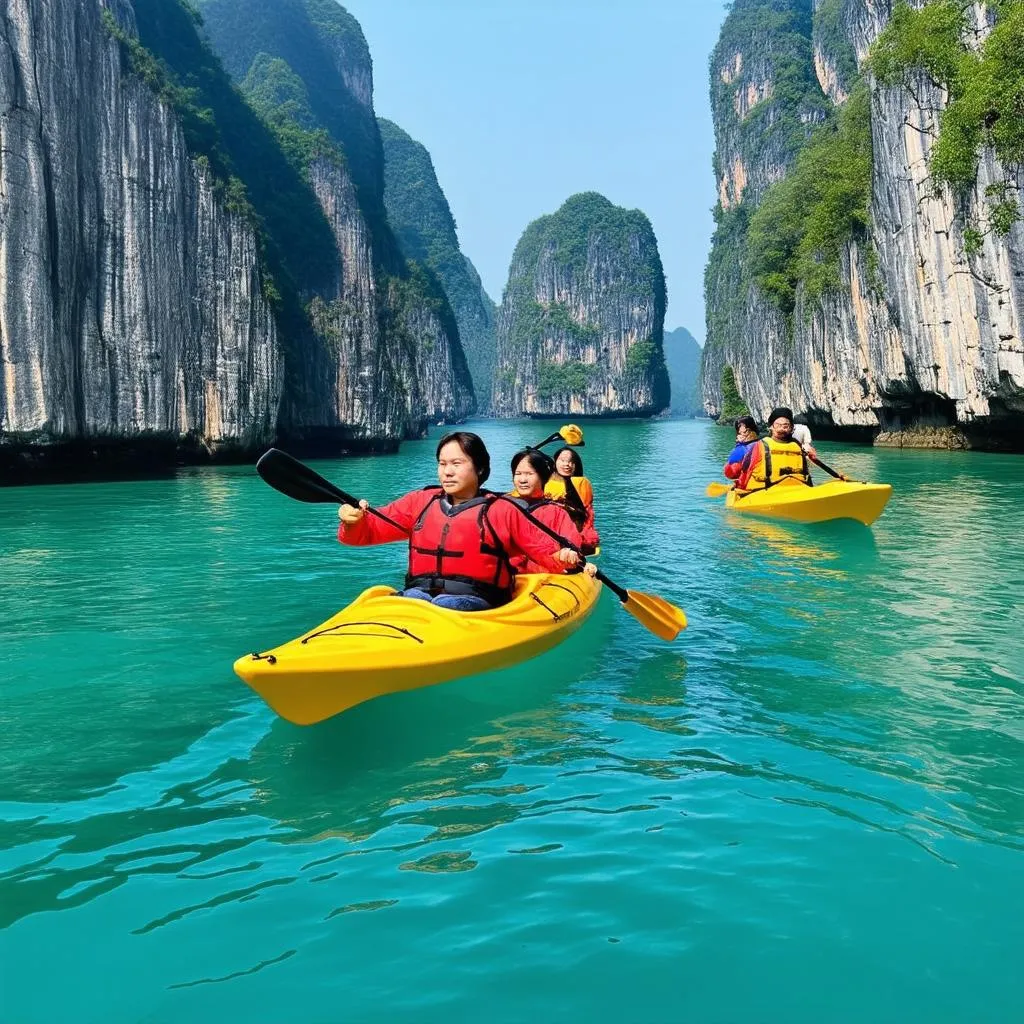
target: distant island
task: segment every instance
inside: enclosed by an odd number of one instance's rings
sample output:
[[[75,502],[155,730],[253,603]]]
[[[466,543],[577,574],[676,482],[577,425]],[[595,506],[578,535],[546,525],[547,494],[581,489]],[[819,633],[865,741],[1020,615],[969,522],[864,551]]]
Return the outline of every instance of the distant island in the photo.
[[[700,382],[702,348],[687,328],[680,327],[664,335],[663,347],[671,388],[669,415],[677,417],[697,417],[706,415],[703,405]]]

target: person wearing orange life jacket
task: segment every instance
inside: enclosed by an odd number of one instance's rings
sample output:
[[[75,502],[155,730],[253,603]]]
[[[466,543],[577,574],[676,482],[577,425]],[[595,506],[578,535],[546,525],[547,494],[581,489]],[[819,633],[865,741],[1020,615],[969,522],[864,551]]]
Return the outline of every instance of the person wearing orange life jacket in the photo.
[[[583,553],[595,552],[601,541],[594,523],[593,490],[590,481],[583,474],[583,464],[579,453],[569,446],[565,446],[556,452],[554,458],[555,470],[545,486],[545,496],[563,505],[578,528],[583,539]]]
[[[526,448],[512,456],[511,465],[514,489],[508,497],[531,516],[562,536],[569,538],[578,546],[582,546],[583,540],[573,521],[563,506],[544,496],[544,487],[554,472],[554,462],[548,455],[536,449]],[[539,573],[545,571],[543,567],[523,556],[516,556],[511,562],[518,573]],[[588,562],[583,570],[590,575],[596,575],[597,567]]]
[[[792,438],[793,422],[791,409],[780,407],[771,412],[768,422],[770,435],[752,444],[743,459],[736,486],[738,490],[747,492],[769,488],[783,481],[810,485],[809,463],[803,448]]]
[[[475,611],[496,607],[510,600],[515,574],[511,558],[525,555],[549,572],[562,572],[578,563],[579,556],[570,537],[565,544],[555,541],[509,500],[481,489],[490,472],[490,458],[484,443],[476,434],[460,431],[443,436],[437,448],[439,486],[414,491],[378,510],[395,525],[367,512],[368,504],[363,500],[358,508],[344,503],[340,508],[338,538],[342,544],[358,546],[405,540],[409,541],[409,567],[402,595],[454,610]]]

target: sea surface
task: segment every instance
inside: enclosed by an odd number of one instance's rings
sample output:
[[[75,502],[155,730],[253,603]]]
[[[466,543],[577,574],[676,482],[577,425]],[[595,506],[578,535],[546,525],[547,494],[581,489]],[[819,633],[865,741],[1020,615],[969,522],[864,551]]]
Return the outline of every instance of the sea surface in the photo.
[[[594,484],[605,571],[622,585],[663,596],[685,608],[691,625],[672,646],[650,635],[606,593],[586,626],[557,650],[513,669],[369,702],[313,728],[281,721],[231,672],[234,658],[304,633],[374,582],[397,582],[403,571],[403,548],[346,549],[337,544],[335,507],[299,504],[270,489],[247,467],[189,469],[162,480],[0,489],[0,1021],[23,1022],[421,1021],[426,1022],[1024,1021],[1024,457],[990,454],[899,451],[820,445],[821,457],[853,477],[893,483],[894,497],[876,525],[783,526],[736,516],[703,494],[733,442],[729,431],[696,421],[586,423],[585,471]],[[313,467],[346,489],[378,502],[433,480],[437,431],[393,456],[315,462]],[[507,487],[511,452],[554,428],[547,422],[478,422],[495,458],[491,486]]]

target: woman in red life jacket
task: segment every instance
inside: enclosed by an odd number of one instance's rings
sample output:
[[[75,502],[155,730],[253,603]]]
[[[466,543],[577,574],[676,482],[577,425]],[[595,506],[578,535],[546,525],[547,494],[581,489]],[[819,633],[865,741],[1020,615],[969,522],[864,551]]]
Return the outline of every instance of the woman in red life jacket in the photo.
[[[482,440],[476,434],[460,431],[443,436],[437,448],[439,487],[430,487],[410,493],[380,509],[396,526],[366,513],[367,503],[363,501],[358,508],[347,504],[340,506],[339,542],[358,546],[404,540],[409,541],[409,567],[402,596],[426,600],[442,607],[464,611],[485,610],[505,603],[511,598],[515,573],[510,559],[522,555],[551,572],[561,572],[580,560],[570,537],[561,545],[532,522],[524,512],[504,497],[480,491],[490,472],[490,457]]]
[[[584,476],[582,459],[573,448],[565,446],[555,453],[554,459],[555,471],[545,485],[545,495],[564,506],[579,530],[583,539],[583,553],[593,553],[601,542],[594,524],[593,493],[590,481]]]
[[[512,501],[533,517],[561,536],[571,539],[575,545],[582,546],[582,538],[573,521],[563,506],[545,497],[544,487],[554,472],[554,461],[538,449],[524,449],[513,455],[511,462],[514,489],[509,496]],[[537,563],[521,555],[511,559],[517,573],[539,573],[547,571]],[[596,566],[587,563],[583,570],[590,575],[596,575]]]

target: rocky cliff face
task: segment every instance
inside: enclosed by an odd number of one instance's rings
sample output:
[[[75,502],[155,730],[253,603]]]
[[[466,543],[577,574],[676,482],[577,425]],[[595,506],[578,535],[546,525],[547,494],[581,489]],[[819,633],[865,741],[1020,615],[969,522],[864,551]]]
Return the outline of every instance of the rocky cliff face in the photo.
[[[428,150],[391,121],[378,119],[384,148],[385,202],[388,217],[404,254],[436,274],[453,310],[480,412],[489,408],[494,370],[495,346],[495,306],[485,292],[474,266],[460,251],[455,222],[444,194],[439,185]]]
[[[420,433],[428,422],[460,420],[475,409],[474,395],[457,327],[446,296],[436,281],[408,267],[391,230],[384,204],[384,152],[372,103],[372,61],[359,24],[333,0],[201,0],[204,29],[223,62],[263,114],[288,139],[295,128],[322,133],[340,149],[341,159],[319,154],[306,159],[306,172],[331,228],[341,257],[339,272],[331,285],[303,295],[313,314],[315,358],[302,360],[300,400],[291,405],[290,427],[307,435],[324,422],[348,426],[358,433],[396,438]]]
[[[1024,408],[1024,351],[1021,316],[1024,299],[1024,231],[1018,218],[1003,234],[993,228],[992,194],[1007,194],[1019,205],[1020,167],[1001,165],[991,149],[982,148],[974,181],[960,192],[948,188],[937,193],[930,163],[949,94],[928,74],[911,75],[910,87],[882,85],[868,74],[873,159],[868,228],[845,241],[837,259],[837,286],[813,295],[802,281],[797,286],[793,314],[787,315],[748,274],[731,328],[717,309],[719,327],[705,351],[703,383],[706,408],[716,414],[721,404],[721,369],[732,365],[740,391],[755,414],[762,416],[781,401],[824,429],[841,428],[881,443],[1000,446],[1017,433]],[[830,31],[816,37],[816,65],[823,90],[837,101],[846,102],[851,63],[863,63],[893,11],[885,0],[823,0],[817,5],[832,17]],[[994,23],[991,10],[974,3],[963,35],[971,47],[980,47]],[[720,281],[709,271],[709,299]],[[709,332],[716,313],[709,307]]]
[[[392,447],[436,420],[463,418],[474,402],[453,316],[439,287],[405,265],[384,214],[382,152],[373,112],[371,62],[357,24],[331,0],[265,4],[235,0],[225,6],[233,18],[248,17],[246,40],[261,47],[261,71],[248,86],[266,85],[273,35],[304,40],[314,111],[330,111],[331,121],[263,110],[264,121],[241,98],[201,38],[191,9],[173,0],[8,0],[0,28],[0,462],[6,470],[99,453],[134,452],[142,461],[250,454],[278,438],[300,448]]]
[[[282,367],[274,319],[263,293],[257,239],[248,222],[218,199],[209,173],[191,159],[179,121],[139,78],[123,75],[120,49],[100,20],[105,8],[126,31],[134,31],[133,9],[123,0],[110,0],[107,6],[70,0],[8,0],[0,26],[0,351],[3,379],[0,395],[0,435],[8,471],[12,452],[73,440],[176,444],[184,440],[194,447],[257,446],[273,438],[282,386]]]
[[[720,205],[724,211],[746,202],[755,206],[771,184],[782,179],[809,126],[822,121],[826,104],[814,76],[811,57],[811,0],[735,0],[711,60],[710,92],[717,139],[715,162]]]
[[[572,197],[555,213],[531,223],[517,245],[498,318],[498,346],[493,409],[498,416],[549,415],[641,416],[654,414],[668,406],[669,390],[662,346],[666,293],[662,267],[651,225],[641,211],[624,211],[593,192]]]

